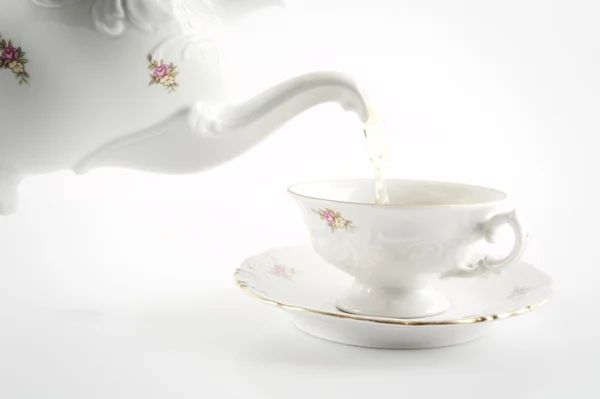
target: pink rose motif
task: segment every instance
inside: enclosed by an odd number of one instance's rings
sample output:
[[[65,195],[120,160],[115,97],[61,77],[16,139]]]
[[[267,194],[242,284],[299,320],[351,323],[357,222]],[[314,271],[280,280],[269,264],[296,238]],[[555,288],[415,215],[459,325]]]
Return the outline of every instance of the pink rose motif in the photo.
[[[161,65],[157,67],[154,71],[153,76],[159,79],[164,77],[170,74],[171,70],[171,69],[168,65],[162,64]]]
[[[5,48],[2,54],[2,58],[8,63],[9,62],[15,61],[17,60],[19,56],[19,52],[16,48],[12,47],[9,47]]]
[[[526,294],[530,291],[530,288],[523,287],[519,286],[515,287],[514,287],[512,292],[507,296],[507,299],[512,299],[517,298]]]
[[[356,228],[352,221],[343,218],[340,213],[332,209],[327,208],[325,209],[312,209],[315,213],[319,215],[320,219],[325,221],[330,228],[332,233],[338,230],[347,230],[351,231]]]
[[[284,266],[277,264],[273,266],[271,270],[271,274],[275,275],[277,277],[281,277],[289,279],[295,275],[295,270],[293,269],[289,269]]]
[[[324,219],[326,220],[329,225],[333,225],[335,221],[335,217],[334,213],[328,210],[326,210],[323,214]]]

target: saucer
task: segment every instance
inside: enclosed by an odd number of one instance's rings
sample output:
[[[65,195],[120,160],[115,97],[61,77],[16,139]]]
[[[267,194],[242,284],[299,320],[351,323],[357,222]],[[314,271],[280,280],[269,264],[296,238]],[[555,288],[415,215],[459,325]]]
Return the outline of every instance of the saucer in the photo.
[[[475,279],[450,278],[436,281],[435,287],[450,299],[450,308],[442,314],[416,319],[398,319],[348,314],[336,308],[335,301],[353,281],[352,277],[323,261],[310,245],[275,248],[245,260],[234,274],[235,283],[247,294],[264,303],[282,308],[289,313],[295,326],[306,333],[327,340],[350,345],[379,348],[407,349],[430,348],[454,345],[468,342],[483,336],[498,321],[530,312],[548,302],[553,294],[551,277],[527,263],[519,261],[507,266],[502,273]]]

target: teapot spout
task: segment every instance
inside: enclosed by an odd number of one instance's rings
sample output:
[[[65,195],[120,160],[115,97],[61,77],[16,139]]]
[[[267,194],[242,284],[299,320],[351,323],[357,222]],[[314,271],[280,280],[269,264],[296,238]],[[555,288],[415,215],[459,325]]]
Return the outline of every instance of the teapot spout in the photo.
[[[98,167],[122,167],[161,173],[192,173],[211,168],[235,158],[253,147],[292,118],[311,107],[328,102],[337,102],[345,109],[354,112],[362,122],[366,122],[369,116],[367,98],[355,81],[348,76],[335,72],[316,72],[289,79],[240,104],[228,105],[211,105],[197,103],[178,112],[156,125],[110,142],[84,158],[73,168],[76,173],[83,173]]]
[[[245,102],[225,109],[220,121],[213,126],[212,134],[220,135],[226,132],[240,129],[248,131],[245,135],[253,136],[251,130],[256,129],[263,132],[272,132],[291,119],[302,112],[312,107],[323,103],[338,102],[345,110],[354,112],[363,123],[367,121],[369,114],[368,99],[353,78],[337,72],[315,72],[296,77],[281,83]]]

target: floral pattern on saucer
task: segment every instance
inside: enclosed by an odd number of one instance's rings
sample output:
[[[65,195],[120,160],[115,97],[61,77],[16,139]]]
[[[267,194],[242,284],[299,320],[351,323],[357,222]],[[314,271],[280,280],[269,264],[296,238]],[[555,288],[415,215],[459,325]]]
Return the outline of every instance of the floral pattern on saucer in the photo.
[[[330,228],[332,233],[334,233],[339,230],[347,230],[351,231],[356,228],[353,224],[353,222],[342,217],[340,213],[332,209],[326,208],[325,210],[321,209],[315,210],[312,211],[319,215],[320,219],[325,221]]]
[[[507,295],[506,299],[509,300],[515,300],[528,295],[532,293],[534,291],[538,289],[543,289],[544,287],[539,285],[527,286],[522,286],[518,285],[514,287],[513,287],[512,291]]]
[[[292,279],[296,274],[296,270],[292,268],[287,268],[287,267],[280,264],[275,264],[269,269],[269,273],[279,278]]]

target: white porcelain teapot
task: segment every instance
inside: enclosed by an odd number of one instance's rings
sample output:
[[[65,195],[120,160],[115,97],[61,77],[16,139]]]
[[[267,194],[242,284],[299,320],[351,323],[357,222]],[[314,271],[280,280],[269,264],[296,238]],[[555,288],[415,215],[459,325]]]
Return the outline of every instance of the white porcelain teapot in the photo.
[[[223,78],[219,65],[218,28],[234,14],[242,14],[253,7],[265,7],[265,1],[219,0],[1,0],[0,6],[0,214],[8,214],[16,210],[18,184],[23,178],[31,175],[69,169],[81,174],[98,167],[122,167],[161,173],[192,173],[213,167],[243,153],[295,115],[317,104],[334,101],[355,112],[363,122],[368,118],[365,96],[353,79],[335,72],[317,72],[293,78],[263,92],[241,104],[228,104],[224,92]]]

